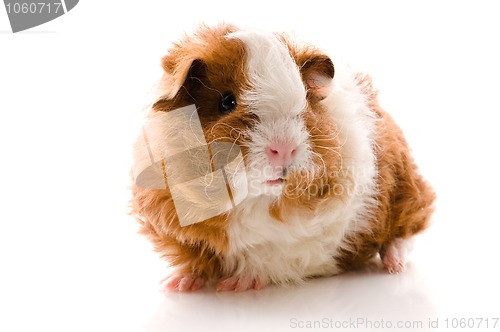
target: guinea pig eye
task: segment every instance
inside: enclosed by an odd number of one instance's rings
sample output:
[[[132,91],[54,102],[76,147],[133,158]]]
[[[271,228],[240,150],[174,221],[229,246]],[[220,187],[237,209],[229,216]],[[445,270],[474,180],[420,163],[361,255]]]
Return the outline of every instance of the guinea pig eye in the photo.
[[[220,101],[219,109],[220,113],[225,114],[232,112],[236,108],[237,104],[235,96],[230,92],[225,92],[222,96],[221,103]]]

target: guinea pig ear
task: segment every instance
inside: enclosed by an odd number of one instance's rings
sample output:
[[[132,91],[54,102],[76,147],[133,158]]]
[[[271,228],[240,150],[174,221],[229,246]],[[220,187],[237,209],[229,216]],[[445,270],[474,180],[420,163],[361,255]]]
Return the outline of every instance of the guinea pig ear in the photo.
[[[299,57],[298,62],[303,80],[308,92],[308,97],[314,100],[321,100],[325,98],[329,95],[332,81],[335,73],[333,62],[328,56],[321,54],[313,54],[304,58]]]
[[[161,98],[170,99],[174,99],[183,86],[188,91],[193,87],[201,82],[206,72],[206,65],[202,60],[196,59],[182,59],[179,61],[173,61],[172,57],[166,56],[162,59],[162,65],[164,72],[159,88],[161,91]]]

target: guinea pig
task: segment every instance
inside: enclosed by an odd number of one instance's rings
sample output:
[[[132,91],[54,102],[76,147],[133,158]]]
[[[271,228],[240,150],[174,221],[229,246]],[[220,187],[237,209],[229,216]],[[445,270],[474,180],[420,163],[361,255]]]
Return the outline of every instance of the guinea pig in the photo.
[[[152,242],[156,251],[167,261],[173,272],[161,282],[164,290],[193,291],[209,285],[219,291],[243,291],[273,285],[297,284],[314,277],[331,276],[360,267],[379,256],[388,273],[401,273],[404,269],[413,236],[428,227],[436,194],[419,173],[401,129],[381,107],[369,76],[333,62],[330,57],[317,47],[296,41],[286,34],[265,32],[222,24],[214,27],[202,26],[173,45],[161,61],[163,73],[153,100],[146,114],[142,133],[135,144],[131,208],[143,234]]]

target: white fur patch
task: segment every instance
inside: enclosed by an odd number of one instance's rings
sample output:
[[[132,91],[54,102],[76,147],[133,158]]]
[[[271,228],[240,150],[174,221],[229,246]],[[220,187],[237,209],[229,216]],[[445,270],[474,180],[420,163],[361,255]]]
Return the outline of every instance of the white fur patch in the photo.
[[[344,64],[336,63],[336,76],[333,81],[330,95],[322,102],[328,109],[334,121],[339,127],[339,137],[342,143],[341,153],[342,157],[342,172],[346,178],[345,188],[350,194],[350,200],[342,207],[345,212],[345,220],[341,221],[345,224],[345,234],[366,230],[369,226],[368,222],[376,205],[377,186],[376,182],[378,173],[374,149],[377,115],[367,106],[367,96],[360,91],[364,88],[360,86],[356,77],[359,72]],[[344,241],[341,245],[348,249],[349,244]]]
[[[252,88],[243,95],[241,102],[245,104],[264,122],[275,120],[284,116],[288,118],[299,115],[304,109],[306,105],[306,90],[302,81],[297,65],[291,57],[288,48],[272,33],[242,30],[231,34],[227,37],[240,40],[244,43],[247,53],[247,65],[250,84]]]
[[[331,87],[331,93],[322,102],[339,129],[339,136],[343,145],[340,151],[343,162],[343,180],[342,184],[349,193],[347,200],[333,201],[329,210],[310,219],[298,213],[284,223],[278,222],[269,215],[269,206],[275,198],[271,196],[250,196],[235,209],[228,231],[229,249],[224,261],[226,272],[231,275],[259,278],[265,282],[283,283],[290,282],[299,282],[308,277],[334,274],[341,272],[334,257],[338,255],[339,248],[349,246],[344,241],[346,234],[364,229],[375,204],[377,170],[373,148],[375,125],[375,115],[366,104],[366,97],[361,91],[355,79],[355,74],[342,66],[336,65],[336,76]],[[287,98],[295,100],[294,90],[283,92],[278,99],[266,99],[267,95],[272,95],[276,90],[276,86],[269,86],[269,91],[250,92],[247,98],[256,98],[250,103],[256,107],[268,107],[261,113],[264,118],[268,116],[278,119],[270,125],[262,121],[252,138],[257,141],[251,148],[257,148],[259,144],[264,144],[271,135],[295,135],[303,140],[305,128],[302,122],[291,122],[290,128],[286,123],[295,117],[287,115],[280,102]],[[270,50],[270,46],[279,46],[270,37],[266,43],[259,34],[259,38],[241,37],[249,45],[250,53],[249,66],[259,81],[263,81],[263,73],[270,69],[268,55],[273,54],[278,58],[272,62],[281,80],[287,75],[300,78],[297,68],[292,75],[290,63],[291,59],[287,59],[282,50]],[[253,167],[262,166],[264,162],[254,155],[249,166]],[[253,52],[251,48],[260,43],[265,46],[263,52]],[[307,148],[302,157],[308,158],[307,150],[308,145],[307,140],[302,143]],[[267,84],[256,85],[260,89],[267,89]],[[267,114],[274,109],[280,116]],[[290,115],[299,115],[300,120],[300,112],[290,111]],[[264,101],[261,101],[260,93],[264,94]],[[272,79],[269,85],[278,83]],[[300,102],[292,102],[294,106]]]
[[[239,102],[246,106],[248,110],[259,117],[259,122],[249,133],[249,153],[247,157],[247,166],[250,196],[255,197],[263,194],[278,197],[282,189],[281,185],[271,187],[266,185],[266,181],[281,177],[281,171],[272,167],[265,153],[266,146],[279,142],[297,147],[293,167],[307,167],[307,162],[310,158],[310,148],[307,140],[309,136],[304,121],[301,116],[307,104],[306,95],[306,89],[301,78],[300,72],[287,47],[274,34],[248,30],[231,33],[228,37],[240,40],[244,43],[247,53],[247,65],[249,81],[251,88],[243,93]]]

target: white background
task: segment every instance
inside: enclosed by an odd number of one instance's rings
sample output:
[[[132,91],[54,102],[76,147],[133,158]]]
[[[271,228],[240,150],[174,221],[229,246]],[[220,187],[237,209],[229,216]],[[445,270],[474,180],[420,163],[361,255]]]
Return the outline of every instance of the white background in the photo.
[[[326,1],[322,2],[210,1],[81,1],[71,12],[49,23],[18,34],[11,34],[5,9],[0,9],[0,331],[192,331],[196,328],[212,331],[253,330],[291,331],[310,320],[346,322],[364,318],[374,322],[421,321],[425,330],[430,320],[437,320],[441,329],[454,318],[489,318],[500,317],[498,255],[500,247],[498,206],[499,192],[498,158],[500,137],[498,123],[500,62],[498,5],[493,1]],[[434,186],[439,196],[433,227],[418,239],[407,273],[389,276],[377,267],[337,277],[315,280],[302,287],[274,288],[239,294],[217,294],[209,289],[195,294],[161,294],[156,286],[167,270],[145,239],[136,234],[137,224],[127,213],[130,149],[147,91],[159,75],[159,59],[183,31],[191,31],[198,22],[214,23],[222,20],[271,30],[290,31],[330,52],[332,59],[343,58],[371,73],[380,92],[381,104],[393,115],[405,132],[423,173]]]

